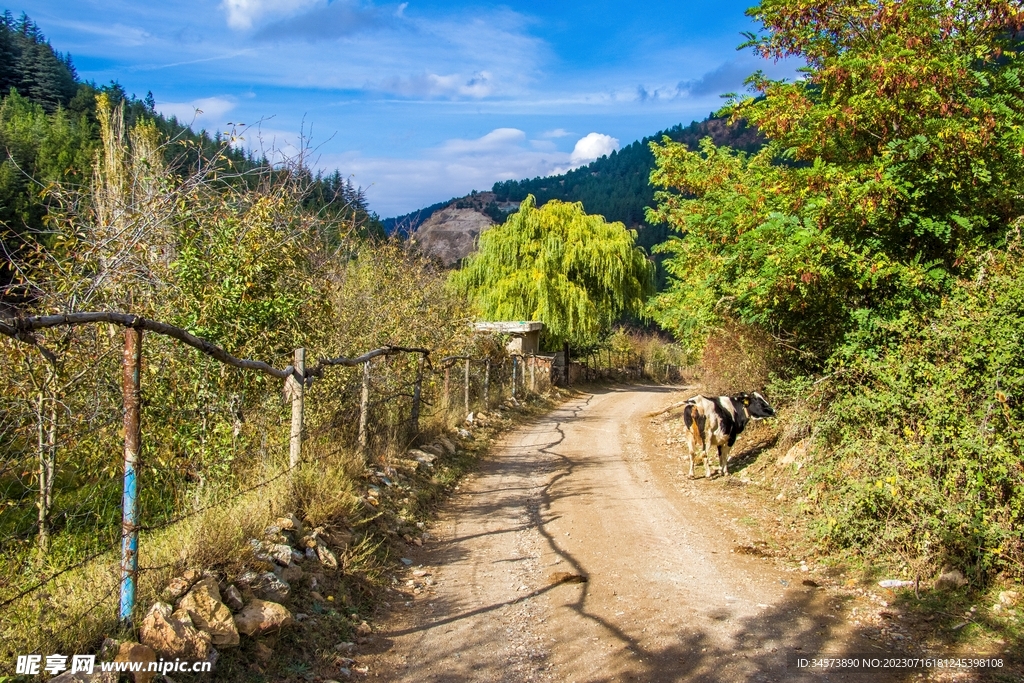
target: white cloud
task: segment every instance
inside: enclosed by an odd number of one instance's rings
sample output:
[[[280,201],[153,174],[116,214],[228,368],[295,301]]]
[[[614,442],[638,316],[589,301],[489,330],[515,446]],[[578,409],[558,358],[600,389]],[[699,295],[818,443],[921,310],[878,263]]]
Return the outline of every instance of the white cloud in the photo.
[[[479,138],[469,140],[463,139],[452,139],[445,142],[439,149],[443,154],[470,154],[489,153],[499,151],[509,147],[517,146],[526,138],[526,134],[521,130],[513,128],[497,128]]]
[[[569,160],[571,165],[578,166],[588,163],[619,149],[620,145],[619,140],[608,135],[592,132],[577,141]]]
[[[282,42],[296,38],[309,42],[330,41],[357,34],[368,30],[385,26],[390,20],[375,6],[362,4],[357,0],[334,0],[328,4],[319,4],[308,11],[264,25],[254,36],[260,41]]]
[[[569,163],[569,153],[548,149],[537,149],[522,130],[514,128],[498,128],[476,139],[451,139],[426,151],[417,159],[369,157],[354,152],[341,155],[320,157],[317,165],[327,170],[337,168],[353,177],[353,182],[366,189],[371,209],[383,216],[400,215],[453,196],[465,194],[474,189],[487,191],[495,181],[553,175]]]
[[[101,24],[86,22],[66,21],[62,25],[83,33],[104,37],[107,42],[123,45],[132,48],[145,45],[153,39],[153,35],[144,29],[119,23],[109,24]]]
[[[220,97],[208,97],[185,102],[156,102],[156,109],[166,116],[175,116],[181,123],[190,125],[197,130],[201,128],[212,128],[220,130],[227,122],[226,115],[234,109],[237,104],[231,99]]]
[[[288,15],[311,7],[320,4],[320,0],[223,0],[221,6],[227,13],[227,22],[230,27],[237,30],[245,30],[251,28],[254,24],[267,15]]]
[[[490,71],[481,71],[469,76],[458,74],[441,75],[429,73],[410,77],[396,77],[381,83],[378,88],[387,92],[407,97],[433,98],[438,97],[458,97],[483,98],[492,94],[496,88]]]
[[[556,128],[556,129],[544,132],[541,137],[548,138],[560,138],[570,136],[571,134],[570,132],[562,128]]]

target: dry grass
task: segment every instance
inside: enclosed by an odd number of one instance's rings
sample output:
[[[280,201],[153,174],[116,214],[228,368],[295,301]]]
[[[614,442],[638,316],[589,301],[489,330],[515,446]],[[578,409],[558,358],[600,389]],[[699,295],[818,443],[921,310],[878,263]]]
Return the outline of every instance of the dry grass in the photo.
[[[770,380],[770,369],[778,366],[778,347],[769,335],[755,328],[736,322],[729,322],[709,337],[702,356],[703,375],[701,380],[709,394],[730,395],[745,391],[764,391]]]
[[[259,534],[276,516],[291,507],[290,480],[278,472],[264,472],[263,480],[274,479],[271,483],[234,497],[219,506],[214,504],[225,497],[222,492],[211,492],[198,503],[198,514],[155,531],[139,533],[139,577],[137,600],[141,612],[152,603],[170,578],[187,568],[223,568],[229,570],[240,566],[252,555],[247,540]],[[9,663],[20,653],[79,653],[97,650],[103,638],[118,633],[117,610],[120,571],[117,553],[109,553],[52,581],[48,586],[11,605],[5,612],[0,629],[0,658]]]

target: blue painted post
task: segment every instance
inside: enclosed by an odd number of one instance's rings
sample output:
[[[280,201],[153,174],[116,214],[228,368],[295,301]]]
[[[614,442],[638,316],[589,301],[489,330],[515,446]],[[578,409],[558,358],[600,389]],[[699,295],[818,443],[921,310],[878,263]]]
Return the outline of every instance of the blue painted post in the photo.
[[[142,350],[142,330],[127,328],[125,332],[122,385],[124,412],[124,473],[123,496],[121,574],[119,618],[123,625],[130,625],[135,604],[136,583],[138,563],[138,523],[139,515],[137,469],[141,443],[140,401],[140,373]]]

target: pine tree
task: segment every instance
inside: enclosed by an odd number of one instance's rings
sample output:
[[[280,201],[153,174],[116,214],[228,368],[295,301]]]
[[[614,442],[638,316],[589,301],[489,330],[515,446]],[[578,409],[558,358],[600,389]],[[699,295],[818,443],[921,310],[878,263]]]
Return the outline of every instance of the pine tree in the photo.
[[[8,10],[0,20],[0,97],[6,96],[10,89],[18,85],[17,69],[18,53],[12,28],[13,18]]]

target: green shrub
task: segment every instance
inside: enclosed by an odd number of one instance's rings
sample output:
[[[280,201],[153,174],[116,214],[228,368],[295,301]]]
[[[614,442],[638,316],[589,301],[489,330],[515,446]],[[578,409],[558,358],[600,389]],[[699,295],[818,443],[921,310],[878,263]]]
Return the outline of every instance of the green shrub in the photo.
[[[1018,238],[1006,252],[993,251],[986,253],[973,280],[960,282],[934,313],[879,352],[848,356],[836,370],[836,389],[819,432],[819,453],[808,482],[810,495],[823,505],[822,537],[833,545],[896,553],[909,561],[957,565],[980,580],[998,570],[1024,577],[1024,329],[1024,255]]]

